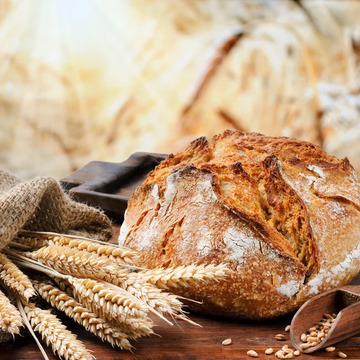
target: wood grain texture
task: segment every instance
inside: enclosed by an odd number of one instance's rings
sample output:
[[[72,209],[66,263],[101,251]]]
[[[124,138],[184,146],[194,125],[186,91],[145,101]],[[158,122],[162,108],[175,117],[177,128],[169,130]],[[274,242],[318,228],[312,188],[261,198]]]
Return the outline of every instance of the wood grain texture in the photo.
[[[163,154],[144,152],[137,152],[121,163],[114,163],[99,161],[94,161],[90,162],[83,167],[70,174],[66,177],[60,180],[62,186],[74,200],[81,202],[103,209],[109,217],[119,222],[123,221],[123,216],[127,206],[127,202],[136,187],[140,185],[146,177],[149,172],[155,168],[167,155]]]
[[[190,314],[191,319],[201,324],[202,328],[196,327],[182,321],[178,322],[178,326],[170,326],[160,320],[156,320],[155,332],[160,335],[141,339],[137,342],[132,342],[135,348],[133,353],[115,349],[100,340],[69,319],[63,317],[65,323],[71,331],[77,334],[79,338],[98,360],[133,360],[137,359],[152,360],[175,360],[179,359],[203,360],[208,359],[221,360],[252,359],[245,353],[252,348],[259,354],[259,359],[275,359],[274,355],[269,356],[264,354],[265,349],[271,347],[276,351],[286,344],[291,345],[289,334],[284,331],[286,325],[290,324],[291,316],[272,321],[260,322],[246,322],[238,320],[223,319],[194,314]],[[17,338],[15,343],[1,344],[0,360],[37,360],[44,359],[30,335],[22,338]],[[359,335],[343,341],[336,345],[338,351],[346,353],[349,359],[360,359],[360,337]],[[337,352],[331,354],[322,350],[310,355],[302,354],[298,359],[335,359]],[[286,341],[277,341],[274,336],[280,333],[286,335]],[[222,346],[222,340],[232,338],[232,344],[228,346]],[[117,239],[119,227],[115,225],[113,238]],[[47,352],[51,360],[57,359],[47,347]],[[360,285],[360,275],[351,283]]]
[[[345,339],[360,333],[360,285],[348,285],[338,289],[334,289],[318,295],[308,301],[298,310],[293,318],[291,325],[290,337],[294,345],[300,350],[301,340],[301,335],[307,332],[309,328],[322,319],[324,314],[337,314],[336,318],[332,324],[330,330],[324,339],[318,345],[305,350],[304,353],[311,353],[339,342]]]

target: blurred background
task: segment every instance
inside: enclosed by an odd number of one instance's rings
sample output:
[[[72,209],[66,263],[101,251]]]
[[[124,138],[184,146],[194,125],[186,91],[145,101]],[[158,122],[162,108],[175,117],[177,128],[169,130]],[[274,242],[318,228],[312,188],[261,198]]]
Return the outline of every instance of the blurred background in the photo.
[[[353,0],[97,0],[0,0],[0,167],[25,178],[41,175],[50,175],[60,179],[92,160],[120,162],[136,151],[145,151],[166,153],[179,151],[191,140],[201,135],[211,136],[228,128],[260,132],[267,135],[283,135],[307,140],[322,146],[327,152],[342,157],[348,156],[355,168],[360,172],[360,1]]]

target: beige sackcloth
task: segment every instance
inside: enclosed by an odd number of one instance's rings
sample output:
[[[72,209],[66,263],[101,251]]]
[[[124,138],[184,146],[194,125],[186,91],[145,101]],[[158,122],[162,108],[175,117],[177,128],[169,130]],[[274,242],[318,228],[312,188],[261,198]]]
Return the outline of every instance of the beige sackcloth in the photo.
[[[37,177],[28,181],[22,181],[17,177],[5,171],[0,170],[0,251],[15,237],[20,230],[46,231],[73,234],[77,234],[94,238],[101,240],[109,240],[112,235],[112,230],[110,220],[99,210],[86,205],[73,201],[63,190],[60,185],[55,179],[48,177]],[[0,343],[11,339],[11,335],[0,332]]]
[[[46,231],[73,234],[75,233],[101,240],[109,240],[112,234],[112,230],[110,220],[99,210],[89,206],[73,201],[63,190],[58,182],[54,179],[50,177],[37,177],[28,181],[22,181],[17,177],[5,171],[0,170],[0,250],[8,244],[16,235],[21,230]]]

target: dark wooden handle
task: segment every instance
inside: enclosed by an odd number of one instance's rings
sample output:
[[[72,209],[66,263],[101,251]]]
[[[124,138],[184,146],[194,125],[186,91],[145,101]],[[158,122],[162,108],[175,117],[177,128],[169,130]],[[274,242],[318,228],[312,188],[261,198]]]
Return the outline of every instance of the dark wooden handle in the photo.
[[[141,185],[148,173],[152,170],[163,160],[168,156],[165,154],[138,152],[132,155],[126,160],[120,163],[114,163],[98,161],[93,161],[61,180],[60,183],[73,199],[93,206],[102,208],[108,216],[121,223],[127,206],[127,202],[131,196],[136,187]]]
[[[348,285],[341,287],[340,290],[349,292],[359,296],[359,301],[360,299],[360,285]]]

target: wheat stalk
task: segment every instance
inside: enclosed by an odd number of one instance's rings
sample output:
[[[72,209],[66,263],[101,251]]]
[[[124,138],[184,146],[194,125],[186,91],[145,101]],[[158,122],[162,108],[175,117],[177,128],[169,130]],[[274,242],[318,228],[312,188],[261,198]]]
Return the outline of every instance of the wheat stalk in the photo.
[[[43,356],[44,360],[49,360],[49,359],[46,352],[44,348],[37,337],[32,327],[26,314],[24,310],[24,307],[20,298],[17,298],[16,301],[17,301],[17,305],[23,319],[25,325],[29,331],[31,335],[35,341],[39,349]]]
[[[7,296],[0,290],[0,329],[5,332],[14,335],[20,333],[20,329],[23,325],[23,323],[21,315],[17,308],[12,304]]]
[[[62,273],[79,277],[105,281],[122,288],[129,294],[149,305],[149,307],[160,314],[168,314],[172,315],[181,313],[182,304],[175,296],[161,292],[157,287],[167,288],[176,282],[177,286],[187,285],[191,282],[195,283],[204,282],[211,280],[216,280],[225,276],[226,271],[226,267],[223,265],[216,266],[212,265],[206,266],[191,266],[166,269],[147,270],[137,273],[133,272],[131,273],[121,268],[113,261],[103,258],[96,253],[90,253],[85,250],[80,250],[68,246],[56,245],[51,245],[33,252],[28,252],[24,254],[49,266]]]
[[[46,283],[33,280],[34,285],[41,297],[44,299],[54,307],[65,313],[65,314],[73,319],[89,331],[98,336],[103,340],[109,342],[112,346],[116,346],[122,349],[130,350],[132,347],[127,338],[127,335],[121,331],[121,329],[111,324],[90,311],[66,293],[55,287]]]
[[[85,347],[82,342],[77,339],[75,335],[68,330],[66,328],[55,315],[51,314],[50,310],[44,310],[37,307],[33,304],[24,302],[24,310],[28,318],[30,323],[34,330],[39,332],[48,346],[51,345],[53,351],[66,360],[89,360],[94,358]]]
[[[146,336],[152,334],[152,323],[147,319],[145,315],[142,317],[131,317],[130,315],[121,313],[115,314],[108,311],[108,307],[103,307],[93,301],[93,297],[91,295],[88,299],[84,293],[79,294],[73,286],[72,295],[87,308],[99,316],[118,326],[128,334],[131,338],[135,339],[141,336]],[[55,279],[56,282],[60,285],[63,290],[66,288],[66,284],[71,277],[68,275],[64,275],[53,269],[36,261],[26,257],[8,249],[4,249],[14,261],[21,266],[39,271],[44,273]],[[71,292],[67,291],[71,296]],[[75,277],[73,280],[76,281]]]
[[[0,253],[0,278],[7,287],[17,294],[22,298],[28,301],[30,298],[36,294],[35,290],[33,287],[31,282],[27,276],[4,254]]]
[[[216,265],[211,264],[206,266],[202,265],[194,265],[182,266],[171,268],[159,268],[147,270],[129,274],[129,281],[142,284],[147,282],[157,286],[158,288],[165,289],[184,287],[187,287],[191,285],[196,285],[200,283],[206,283],[212,281],[217,281],[222,279],[231,273],[231,271],[224,264]]]
[[[131,349],[131,345],[128,340],[152,334],[153,324],[146,314],[150,311],[172,325],[174,325],[162,315],[169,315],[175,319],[181,319],[197,325],[189,320],[183,312],[180,297],[163,291],[163,289],[183,287],[190,285],[219,280],[223,278],[231,272],[224,265],[192,266],[183,266],[175,268],[146,270],[134,272],[135,266],[123,269],[124,261],[114,258],[124,256],[124,253],[117,253],[118,248],[100,243],[87,241],[82,239],[54,234],[40,234],[48,239],[48,245],[33,251],[21,252],[7,249],[3,250],[16,264],[44,272],[56,281],[63,291],[54,286],[43,281],[33,281],[41,296],[53,306],[64,312],[87,329],[113,345],[125,349]],[[28,249],[26,245],[19,243],[21,248]]]
[[[68,246],[58,245],[50,245],[33,252],[26,252],[24,255],[40,262],[56,270],[61,273],[83,278],[88,278],[96,280],[103,280],[107,282],[120,287],[128,293],[148,305],[157,312],[171,314],[180,311],[182,304],[173,296],[165,294],[161,294],[161,291],[151,284],[144,283],[140,285],[133,281],[128,281],[130,273],[122,268],[116,263],[95,253],[90,253],[86,250],[78,250],[78,248],[72,248]]]

